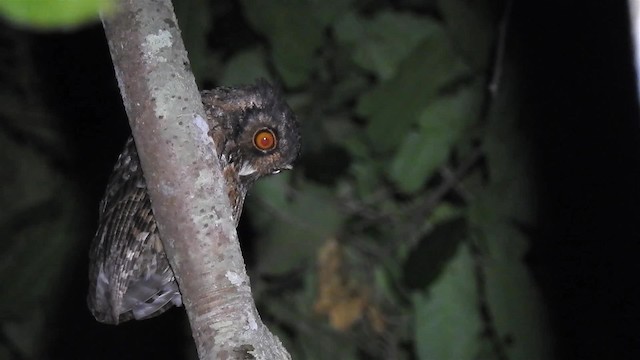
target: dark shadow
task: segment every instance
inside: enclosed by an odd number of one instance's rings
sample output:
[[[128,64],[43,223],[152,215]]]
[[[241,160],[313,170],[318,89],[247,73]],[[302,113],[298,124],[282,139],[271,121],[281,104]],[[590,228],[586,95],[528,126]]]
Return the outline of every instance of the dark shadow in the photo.
[[[509,43],[510,50],[518,57],[524,77],[525,109],[535,144],[540,228],[534,241],[529,260],[542,287],[550,312],[559,359],[630,359],[640,357],[640,309],[640,292],[635,279],[640,273],[640,240],[639,222],[640,216],[640,119],[635,88],[626,2],[554,2],[552,7],[531,2],[516,3]]]

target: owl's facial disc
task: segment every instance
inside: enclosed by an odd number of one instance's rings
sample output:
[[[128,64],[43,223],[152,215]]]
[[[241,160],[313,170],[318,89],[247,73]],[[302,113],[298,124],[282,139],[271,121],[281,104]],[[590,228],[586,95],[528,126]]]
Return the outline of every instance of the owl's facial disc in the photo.
[[[229,152],[232,156],[235,169],[240,179],[245,185],[249,185],[259,178],[291,168],[299,153],[300,143],[299,127],[295,116],[279,93],[265,84],[260,84],[251,92],[254,98],[244,106],[235,118],[235,122],[229,128],[235,131],[228,137],[233,140],[233,147]]]
[[[249,177],[254,175],[258,177],[270,174],[276,174],[285,169],[292,169],[292,166],[289,164],[279,167],[277,163],[281,157],[279,154],[280,149],[278,149],[279,141],[275,131],[270,128],[271,127],[260,127],[253,132],[252,141],[252,145],[254,149],[254,156],[246,157],[239,167],[238,175],[242,177]]]
[[[250,149],[243,152],[242,158],[237,167],[239,176],[250,181],[248,178],[256,179],[263,176],[271,174],[276,174],[283,170],[293,169],[289,159],[282,155],[287,152],[289,146],[287,141],[280,138],[284,129],[276,125],[275,128],[261,121],[251,129],[247,129],[247,144]]]

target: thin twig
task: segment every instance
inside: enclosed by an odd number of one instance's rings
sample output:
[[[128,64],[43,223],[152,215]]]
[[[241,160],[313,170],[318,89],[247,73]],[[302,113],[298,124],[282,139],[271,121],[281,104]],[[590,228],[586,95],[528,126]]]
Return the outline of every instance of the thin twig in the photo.
[[[475,279],[478,298],[478,304],[479,314],[484,326],[483,336],[486,337],[491,344],[497,360],[509,360],[503,342],[500,337],[488,299],[486,287],[486,275],[482,259],[482,253],[479,245],[476,239],[469,241],[473,262]]]
[[[479,313],[484,325],[484,334],[491,344],[495,355],[498,360],[508,360],[508,356],[503,343],[500,337],[488,299],[486,284],[486,274],[482,259],[482,253],[476,237],[473,237],[469,242],[473,260],[478,302]],[[502,74],[506,43],[508,24],[511,12],[512,0],[507,0],[498,28],[495,50],[494,54],[492,72],[490,76],[490,81],[487,87],[488,95],[486,96],[481,117],[487,117],[493,100],[497,93]]]
[[[472,167],[476,165],[483,155],[483,151],[479,148],[475,148],[453,172],[451,176],[444,177],[443,180],[437,188],[433,190],[424,202],[417,208],[412,210],[413,214],[410,223],[417,224],[430,215],[440,203],[447,194],[458,185],[459,181],[469,172]],[[410,236],[408,238],[412,245],[418,241],[419,234],[421,234],[423,229],[419,229],[419,231],[415,232]]]
[[[493,97],[495,95],[499,87],[502,73],[506,44],[507,33],[511,11],[512,0],[507,0],[503,14],[500,20],[494,53],[494,61],[492,73],[490,77],[490,81],[488,85],[488,89]]]

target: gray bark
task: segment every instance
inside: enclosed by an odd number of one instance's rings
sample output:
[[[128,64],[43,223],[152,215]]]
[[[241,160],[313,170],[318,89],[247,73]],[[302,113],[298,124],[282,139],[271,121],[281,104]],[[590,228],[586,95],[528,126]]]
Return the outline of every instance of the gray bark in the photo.
[[[116,13],[103,16],[103,24],[113,60],[115,72],[138,151],[163,244],[178,281],[200,359],[291,359],[281,342],[263,324],[256,310],[238,241],[231,209],[225,191],[217,156],[204,119],[204,112],[170,0],[122,0]]]

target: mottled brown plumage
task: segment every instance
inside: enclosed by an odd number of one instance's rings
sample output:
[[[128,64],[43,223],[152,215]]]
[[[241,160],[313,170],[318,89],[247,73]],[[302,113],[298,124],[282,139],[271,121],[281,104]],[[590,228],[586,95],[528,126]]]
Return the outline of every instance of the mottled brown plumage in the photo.
[[[99,227],[91,245],[88,304],[91,311],[98,321],[114,324],[132,319],[143,319],[159,315],[174,305],[180,306],[182,301],[178,286],[162,246],[157,229],[134,141],[130,137],[115,166],[99,209]],[[259,178],[291,167],[299,152],[300,146],[298,125],[294,115],[279,93],[263,80],[254,85],[236,88],[217,88],[211,91],[202,91],[202,97],[210,133],[216,145],[236,225],[239,219],[247,190]]]

